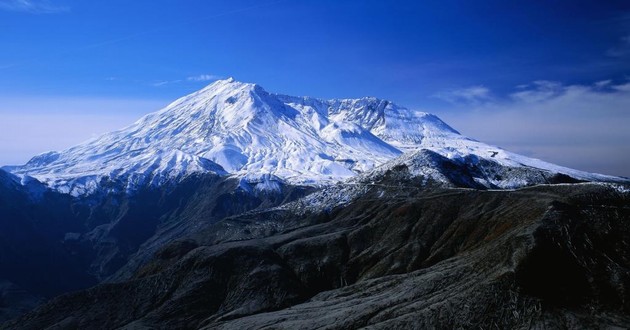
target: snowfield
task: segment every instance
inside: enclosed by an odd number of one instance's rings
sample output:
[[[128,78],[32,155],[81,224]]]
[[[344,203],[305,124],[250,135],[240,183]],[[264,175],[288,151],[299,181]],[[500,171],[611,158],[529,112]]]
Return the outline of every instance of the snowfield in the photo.
[[[280,182],[304,185],[328,185],[371,171],[386,163],[392,166],[401,163],[413,164],[419,150],[430,150],[450,159],[472,162],[484,159],[503,166],[536,168],[589,181],[619,181],[619,178],[577,171],[519,155],[464,137],[434,115],[412,111],[388,101],[372,98],[329,100],[272,94],[255,84],[239,82],[231,78],[214,82],[202,90],[181,98],[159,111],[145,116],[130,126],[104,135],[63,151],[38,155],[22,166],[5,168],[19,177],[33,177],[59,191],[77,196],[94,192],[106,182],[122,182],[129,192],[140,186],[157,185],[179,180],[193,173],[212,173],[238,176],[245,180],[267,178],[265,186],[275,190]],[[493,185],[508,188],[524,185],[521,181],[502,182],[498,181]],[[420,175],[432,175],[432,169],[421,166],[411,169]]]

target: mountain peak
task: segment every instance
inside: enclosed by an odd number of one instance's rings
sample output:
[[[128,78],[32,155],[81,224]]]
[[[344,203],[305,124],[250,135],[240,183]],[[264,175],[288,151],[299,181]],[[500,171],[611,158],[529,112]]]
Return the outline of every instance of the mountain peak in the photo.
[[[232,77],[228,77],[230,78],[221,79],[214,81],[198,92],[206,91],[229,90],[247,88],[254,88],[257,84],[243,82],[236,80]]]
[[[405,152],[427,148],[449,159],[473,159],[481,158],[511,166],[523,164],[567,172],[564,168],[554,167],[546,163],[529,161],[528,158],[505,152],[498,148],[485,145],[464,137],[434,115],[412,111],[386,100],[373,98],[323,100],[307,97],[296,97],[269,93],[256,84],[240,82],[231,78],[216,81],[199,91],[181,98],[159,111],[145,116],[129,127],[110,133],[63,151],[46,153],[35,157],[25,165],[12,168],[11,172],[20,176],[31,176],[58,190],[78,195],[93,192],[103,181],[127,182],[127,189],[148,184],[160,184],[169,180],[178,180],[192,173],[212,173],[244,177],[272,175],[294,184],[322,185],[335,182],[367,172]]]

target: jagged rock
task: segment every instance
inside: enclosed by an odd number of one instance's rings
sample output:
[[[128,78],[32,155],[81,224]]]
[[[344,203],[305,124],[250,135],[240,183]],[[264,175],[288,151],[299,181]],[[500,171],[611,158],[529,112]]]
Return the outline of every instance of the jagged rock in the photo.
[[[630,240],[630,198],[623,187],[600,184],[566,184],[518,189],[513,191],[483,191],[464,189],[441,189],[402,194],[400,189],[373,188],[349,204],[323,214],[317,212],[297,217],[282,209],[229,218],[191,236],[187,243],[177,242],[156,255],[150,268],[144,268],[128,281],[103,285],[58,298],[6,326],[33,329],[71,323],[80,328],[221,328],[226,329],[289,328],[444,328],[534,328],[553,327],[630,326],[629,306],[630,264],[627,244]],[[277,230],[251,230],[257,227]]]

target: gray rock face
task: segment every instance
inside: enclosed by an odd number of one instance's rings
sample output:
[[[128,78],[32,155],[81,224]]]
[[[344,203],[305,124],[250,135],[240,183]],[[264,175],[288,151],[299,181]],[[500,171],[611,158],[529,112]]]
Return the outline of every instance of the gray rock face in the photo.
[[[23,317],[6,324],[4,328],[38,329],[52,326],[105,329],[119,328],[304,329],[372,328],[377,329],[441,328],[517,328],[630,326],[630,267],[628,243],[630,239],[630,198],[627,187],[601,184],[571,184],[532,187],[511,191],[483,191],[464,189],[413,190],[402,187],[389,188],[386,183],[375,185],[349,204],[329,210],[296,214],[286,209],[268,210],[227,218],[164,247],[125,281],[107,284],[57,298]]]

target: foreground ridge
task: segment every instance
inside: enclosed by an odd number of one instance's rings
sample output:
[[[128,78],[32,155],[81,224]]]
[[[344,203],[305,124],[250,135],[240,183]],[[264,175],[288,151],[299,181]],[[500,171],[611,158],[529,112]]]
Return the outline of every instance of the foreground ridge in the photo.
[[[273,329],[418,328],[559,328],[626,327],[630,325],[627,285],[630,281],[627,242],[630,237],[627,186],[590,183],[540,186],[505,191],[485,191],[466,189],[437,189],[421,192],[389,187],[401,182],[390,180],[371,187],[351,203],[331,211],[297,214],[290,210],[276,209],[227,218],[163,247],[151,260],[125,281],[102,284],[86,290],[61,296],[28,314],[0,327],[8,329],[73,328],[134,329],[138,328]]]

